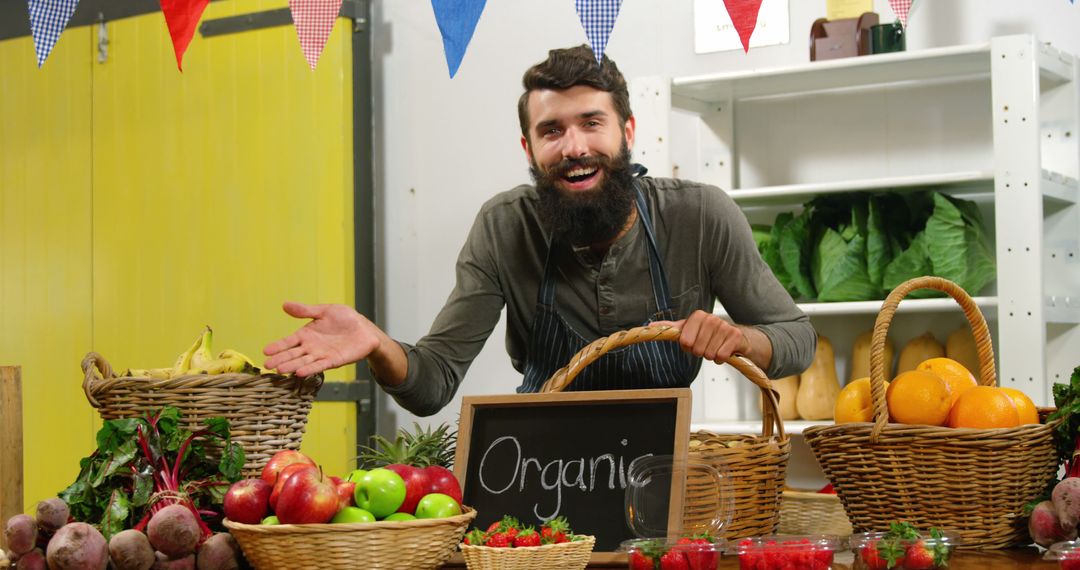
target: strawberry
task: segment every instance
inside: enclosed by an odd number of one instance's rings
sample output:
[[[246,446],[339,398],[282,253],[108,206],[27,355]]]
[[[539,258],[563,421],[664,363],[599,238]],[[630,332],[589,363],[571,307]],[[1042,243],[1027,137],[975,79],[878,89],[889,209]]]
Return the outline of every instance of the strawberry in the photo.
[[[635,550],[630,554],[629,567],[630,570],[654,570],[655,564],[655,560],[648,554],[640,550]]]
[[[660,570],[690,570],[688,562],[682,551],[678,549],[672,549],[665,553],[660,558]]]
[[[1061,557],[1059,561],[1061,570],[1080,570],[1080,553],[1066,552]]]
[[[541,536],[530,526],[520,531],[513,539],[513,547],[525,547],[540,546],[541,542]]]
[[[469,545],[483,545],[487,542],[488,536],[485,532],[475,528],[467,533],[464,538],[463,543]]]
[[[511,547],[511,539],[503,532],[496,532],[489,535],[488,539],[485,544],[485,546],[499,548],[504,548]]]
[[[687,537],[681,538],[677,543],[684,554],[689,566],[689,570],[715,570],[717,567],[717,553],[711,541],[707,535],[700,535],[693,538]]]
[[[880,543],[877,540],[861,548],[859,554],[863,562],[866,566],[868,570],[886,570],[889,568],[897,566],[903,561],[902,557],[891,566],[881,555],[878,548]]]
[[[936,568],[933,550],[927,546],[924,540],[920,539],[910,545],[905,551],[904,566],[906,570],[931,570]]]
[[[541,529],[541,540],[543,544],[553,544],[566,542],[569,540],[567,534],[571,531],[567,520],[561,516],[545,522]]]

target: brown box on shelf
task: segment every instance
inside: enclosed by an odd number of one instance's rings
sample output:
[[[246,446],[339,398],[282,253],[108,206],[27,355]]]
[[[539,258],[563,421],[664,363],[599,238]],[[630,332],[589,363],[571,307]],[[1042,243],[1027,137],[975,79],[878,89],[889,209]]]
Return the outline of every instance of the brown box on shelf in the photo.
[[[856,18],[830,20],[821,17],[812,24],[809,40],[810,57],[811,61],[834,59],[870,54],[870,47],[869,28],[879,23],[879,16],[873,12],[867,12]]]

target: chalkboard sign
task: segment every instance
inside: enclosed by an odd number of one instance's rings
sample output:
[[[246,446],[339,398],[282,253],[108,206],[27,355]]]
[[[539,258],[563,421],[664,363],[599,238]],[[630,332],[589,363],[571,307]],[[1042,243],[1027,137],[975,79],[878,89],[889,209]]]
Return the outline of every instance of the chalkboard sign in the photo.
[[[463,485],[463,502],[479,511],[473,525],[483,529],[504,515],[513,515],[524,523],[536,526],[556,516],[565,516],[576,533],[596,535],[596,551],[613,552],[623,540],[635,538],[624,518],[624,496],[628,473],[634,462],[649,456],[672,455],[675,460],[685,459],[688,445],[691,391],[687,388],[671,389],[604,391],[467,397],[463,398],[454,471]]]

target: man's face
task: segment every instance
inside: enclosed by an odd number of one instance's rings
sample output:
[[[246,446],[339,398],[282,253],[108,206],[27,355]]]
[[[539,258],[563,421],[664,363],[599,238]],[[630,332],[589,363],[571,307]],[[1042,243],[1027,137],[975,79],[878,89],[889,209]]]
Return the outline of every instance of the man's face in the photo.
[[[603,242],[615,237],[624,226],[633,207],[632,174],[630,167],[630,148],[633,142],[634,122],[632,117],[623,124],[613,107],[609,93],[584,86],[577,86],[563,91],[541,90],[532,92],[528,98],[529,124],[528,137],[522,137],[522,141],[541,200],[540,213],[553,232],[565,235],[572,243],[580,245]]]

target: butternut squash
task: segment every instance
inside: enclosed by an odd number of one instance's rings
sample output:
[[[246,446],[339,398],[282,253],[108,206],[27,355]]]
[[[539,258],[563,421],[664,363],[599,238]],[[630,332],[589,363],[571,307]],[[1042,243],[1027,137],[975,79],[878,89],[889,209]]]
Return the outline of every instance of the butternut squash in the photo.
[[[981,378],[981,373],[975,341],[969,326],[965,325],[958,328],[951,333],[947,339],[946,346],[946,357],[958,362],[970,371],[977,379]]]
[[[870,376],[870,357],[871,339],[873,331],[869,330],[859,335],[855,341],[852,352],[848,377],[848,383],[857,379]],[[894,345],[891,339],[886,337],[884,349],[885,381],[891,381],[894,355]]]
[[[778,393],[778,411],[782,419],[786,421],[799,419],[799,415],[797,410],[796,401],[800,379],[799,375],[793,375],[770,381],[771,388]],[[761,399],[759,395],[759,410],[762,406]]]
[[[910,370],[915,370],[918,365],[925,360],[945,356],[945,348],[929,331],[910,340],[901,350],[897,364],[896,371],[897,375]]]
[[[819,334],[814,358],[809,368],[800,375],[800,382],[796,400],[796,405],[798,413],[803,419],[810,420],[832,419],[836,399],[840,391],[839,381],[836,373],[834,352],[830,341],[825,337]]]

